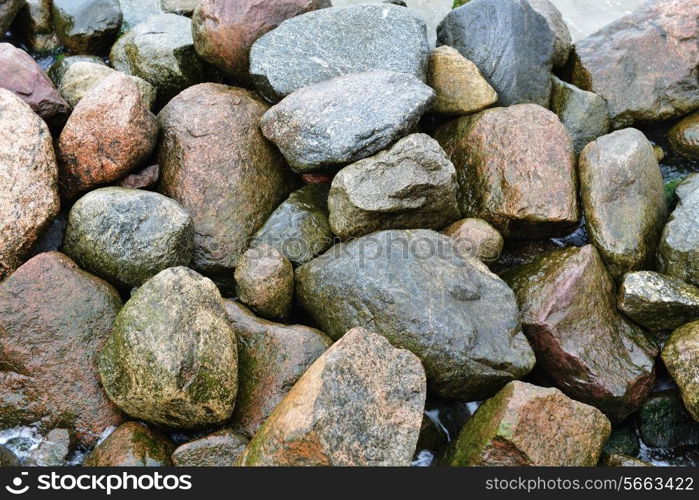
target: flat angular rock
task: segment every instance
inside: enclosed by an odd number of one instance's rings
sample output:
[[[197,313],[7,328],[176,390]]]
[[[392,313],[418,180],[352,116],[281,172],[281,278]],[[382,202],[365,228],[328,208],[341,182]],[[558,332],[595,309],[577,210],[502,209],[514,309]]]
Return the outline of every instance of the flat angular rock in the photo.
[[[146,162],[155,148],[158,138],[158,123],[135,80],[126,75],[116,73],[107,77],[89,91],[76,108],[61,133],[57,146],[57,155],[60,168],[59,182],[62,196],[71,200],[80,193],[106,183],[115,181]]]
[[[617,313],[613,282],[594,247],[589,245],[580,248],[569,248],[549,253],[528,264],[504,273],[503,278],[517,294],[524,331],[536,353],[539,366],[558,388],[577,400],[600,408],[612,421],[619,422],[632,413],[647,399],[655,380],[654,360],[657,350],[641,329]]]
[[[172,465],[170,458],[175,446],[170,439],[158,432],[152,430],[142,423],[134,422],[127,422],[116,429],[88,455],[82,466],[87,467],[164,467]]]
[[[356,325],[369,328],[389,339],[395,346],[410,350],[418,356],[425,366],[431,393],[447,398],[465,401],[480,400],[491,396],[512,380],[524,377],[534,366],[534,356],[521,331],[518,309],[511,289],[474,257],[461,253],[451,238],[429,230],[402,231],[395,230],[380,232],[339,245],[298,269],[296,275],[297,298],[325,333],[336,340]]]
[[[479,114],[460,118],[439,128],[435,137],[455,165],[460,188],[459,195],[460,206],[463,216],[482,219],[493,225],[504,237],[531,239],[566,235],[574,230],[580,218],[577,200],[577,182],[571,138],[555,114],[537,105],[526,104],[486,110]]]
[[[410,464],[418,439],[426,395],[424,371],[418,359],[407,350],[393,348],[385,338],[357,327],[349,332],[316,361],[294,386],[251,441],[240,460],[242,466],[405,466]]]
[[[668,135],[670,145],[674,151],[685,157],[690,159],[699,160],[699,112],[695,112],[682,120],[671,129]]]
[[[550,108],[559,118],[571,135],[575,154],[579,155],[585,146],[597,138],[609,133],[609,121],[607,105],[605,101],[596,94],[582,90],[553,76],[553,81]]]
[[[183,467],[233,467],[249,442],[247,438],[228,429],[224,429],[202,438],[191,441],[179,446],[173,453],[171,457],[173,465]]]
[[[587,228],[591,241],[597,248],[607,268],[615,279],[627,272],[652,268],[659,239],[667,213],[663,177],[651,144],[640,131],[633,129],[623,129],[601,137],[586,146],[581,154],[578,168],[580,180],[580,190]]]
[[[699,4],[694,0],[660,0],[648,4],[614,22],[592,35],[576,43],[573,59],[572,83],[583,89],[592,91],[604,98],[608,104],[612,128],[621,128],[637,122],[661,121],[681,116],[699,107],[699,80],[697,76],[696,64],[699,59],[699,34],[695,21],[699,14]]]
[[[437,142],[426,134],[414,134],[400,140],[390,149],[345,167],[334,178],[328,200],[331,228],[338,237],[345,239],[362,236],[378,230],[393,229],[432,229],[439,230],[460,217],[457,199],[458,188],[455,169]]]
[[[300,89],[269,110],[262,118],[261,125],[263,134],[278,146],[295,172],[302,173],[325,167],[347,164],[370,156],[386,148],[403,136],[411,132],[434,99],[434,91],[416,78],[408,74],[385,71],[370,71],[339,77]]]
[[[224,301],[227,314],[238,339],[239,357],[239,389],[231,424],[233,428],[249,437],[255,434],[297,381],[320,355],[324,353],[332,344],[332,340],[319,330],[300,325],[288,325],[273,323],[257,317],[244,306],[230,300]]]
[[[252,84],[249,72],[250,64],[249,52],[254,42],[266,33],[272,30],[285,20],[310,11],[331,6],[330,0],[278,0],[271,2],[267,0],[246,0],[231,2],[224,0],[199,0],[193,15],[193,35],[195,47],[200,57],[217,67],[228,76],[238,82],[245,84]]]
[[[674,331],[662,352],[662,359],[670,374],[679,387],[684,405],[695,420],[699,421],[699,322],[694,322],[683,326]]]
[[[63,98],[41,68],[28,53],[7,43],[0,43],[0,65],[3,69],[0,73],[0,87],[11,91],[28,104],[50,126],[54,127],[62,125],[66,120],[71,111],[71,107]]]
[[[205,428],[224,424],[231,416],[236,397],[238,361],[236,335],[227,319],[220,293],[212,282],[193,271],[182,266],[162,271],[135,291],[119,313],[112,333],[98,356],[98,368],[102,383],[111,400],[125,412],[136,419],[175,429]]]
[[[236,262],[248,245],[250,239],[294,187],[288,168],[277,150],[263,136],[259,130],[260,118],[269,108],[257,95],[247,90],[208,83],[187,89],[169,103],[159,114],[162,136],[159,152],[159,163],[161,171],[160,191],[183,205],[192,215],[195,225],[195,243],[194,268],[217,279],[231,279]]]
[[[270,101],[277,101],[299,89],[343,75],[374,70],[406,73],[424,81],[426,74],[429,49],[424,21],[414,11],[393,5],[357,5],[316,10],[285,21],[279,27],[258,39],[250,50],[250,74],[259,92]],[[368,46],[365,40],[372,40]]]
[[[679,279],[651,271],[639,271],[624,275],[619,291],[618,302],[619,309],[644,328],[655,331],[670,330],[699,319],[699,288],[688,284]]]
[[[456,241],[456,243],[462,250],[484,262],[492,262],[498,259],[503,252],[504,244],[504,240],[498,231],[485,221],[480,219],[468,218],[456,222],[446,228],[443,233]]]
[[[473,62],[497,92],[500,104],[504,106],[525,103],[534,103],[546,107],[549,101],[551,85],[550,78],[554,56],[555,37],[546,19],[535,11],[526,0],[472,0],[465,5],[451,11],[438,27],[438,44],[454,47],[467,59]]]
[[[543,388],[514,380],[495,396],[486,401],[466,423],[457,440],[447,454],[446,463],[451,466],[560,466],[590,467],[597,464],[603,446],[611,431],[611,424],[604,414],[595,408],[571,399],[555,388]]]
[[[111,47],[117,37],[123,18],[119,0],[53,0],[52,14],[57,35],[64,45],[74,53],[101,54]]]
[[[59,211],[59,200],[57,188],[58,168],[56,162],[51,135],[47,126],[21,99],[8,90],[0,89],[0,281],[6,276],[20,266],[34,244]]]
[[[172,267],[188,265],[192,261],[194,232],[192,218],[177,202],[157,193],[116,187],[109,187],[90,192],[75,203],[71,209],[64,242],[65,251],[85,268],[121,288],[137,287],[163,270]]]
[[[37,255],[0,284],[0,366],[4,367],[0,374],[0,427],[7,428],[39,422],[42,427],[49,429],[60,427],[71,429],[81,444],[88,446],[94,445],[105,428],[122,422],[122,415],[108,399],[99,382],[96,365],[97,351],[102,348],[112,329],[116,315],[122,305],[119,293],[105,282],[79,269],[75,263],[62,254],[51,252]]]

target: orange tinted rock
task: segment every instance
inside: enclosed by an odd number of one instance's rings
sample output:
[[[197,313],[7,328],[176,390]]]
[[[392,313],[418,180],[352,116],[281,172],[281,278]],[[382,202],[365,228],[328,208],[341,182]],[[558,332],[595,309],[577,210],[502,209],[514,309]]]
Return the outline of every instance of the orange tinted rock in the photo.
[[[160,467],[172,465],[170,457],[175,448],[174,443],[164,435],[150,429],[146,425],[136,422],[127,422],[116,429],[103,442],[98,445],[86,459],[83,465],[87,467],[134,467],[141,466]]]

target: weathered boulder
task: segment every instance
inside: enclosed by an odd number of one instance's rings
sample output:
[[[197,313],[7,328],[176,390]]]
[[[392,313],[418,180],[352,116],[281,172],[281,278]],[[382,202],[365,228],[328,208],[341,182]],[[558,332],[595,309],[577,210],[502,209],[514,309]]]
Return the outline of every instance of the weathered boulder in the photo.
[[[386,339],[361,328],[357,328],[350,331],[319,358],[297,382],[254,437],[241,457],[240,464],[247,466],[409,466],[417,443],[426,396],[425,373],[418,359],[408,351],[392,347]]]
[[[75,203],[70,212],[64,243],[65,252],[86,269],[121,288],[137,287],[166,268],[188,265],[192,261],[194,232],[192,218],[178,203],[157,193],[116,187],[109,187],[90,192]]]
[[[465,5],[451,11],[438,27],[438,44],[454,47],[467,59],[473,62],[497,92],[500,104],[504,106],[525,103],[533,103],[548,107],[551,85],[550,78],[554,56],[555,37],[546,19],[535,11],[526,0],[472,0]]]
[[[614,278],[618,278],[627,272],[652,268],[660,236],[667,213],[663,178],[651,144],[641,131],[630,128],[617,131],[599,138],[586,146],[580,156],[579,166],[580,190],[587,228],[591,241],[597,248],[607,268]]]
[[[550,0],[527,0],[531,7],[545,19],[554,35],[553,68],[560,68],[564,67],[568,60],[572,47],[572,41],[570,32],[566,23],[561,13],[555,5]]]
[[[316,10],[288,20],[257,40],[250,51],[250,74],[259,92],[270,101],[277,101],[299,89],[343,75],[376,70],[405,73],[424,81],[426,73],[429,51],[424,21],[414,11],[393,5],[371,5],[367,4]]]
[[[504,240],[498,231],[485,221],[480,219],[468,218],[456,222],[446,228],[443,233],[455,240],[461,251],[473,256],[484,262],[492,262],[498,259],[503,252],[504,244]]]
[[[52,0],[52,15],[57,36],[68,49],[75,53],[101,54],[112,46],[119,32],[123,18],[119,0]]]
[[[98,368],[102,383],[111,400],[125,412],[136,419],[172,428],[204,428],[224,424],[231,416],[238,386],[237,378],[238,362],[236,336],[227,319],[220,293],[211,281],[183,266],[162,271],[135,291],[118,315],[111,335],[98,356]]]
[[[57,146],[57,155],[60,168],[59,182],[62,195],[68,199],[102,184],[117,180],[147,161],[155,148],[158,137],[158,123],[136,82],[126,75],[115,73],[101,81],[86,94],[74,111],[60,135]]]
[[[679,387],[684,405],[694,419],[699,421],[699,322],[694,322],[683,326],[674,331],[662,352],[662,358],[670,374]]]
[[[59,200],[57,188],[58,169],[56,162],[51,135],[45,123],[18,97],[9,91],[0,88],[0,280],[20,266],[34,244],[59,211]]]
[[[28,53],[7,43],[0,43],[0,89],[7,89],[15,94],[28,104],[50,127],[59,126],[64,123],[71,111],[70,105],[63,99],[51,81],[40,67]]]
[[[118,293],[105,282],[79,269],[73,261],[61,254],[51,252],[41,254],[30,260],[0,284],[0,365],[3,369],[0,373],[0,427],[6,428],[38,422],[46,429],[61,427],[73,430],[81,444],[89,446],[95,444],[105,427],[119,424],[123,417],[109,401],[99,383],[96,368],[96,353],[104,344],[112,329],[116,315],[122,304]]]
[[[403,136],[411,132],[434,99],[434,91],[412,75],[385,71],[369,71],[339,77],[300,89],[270,109],[262,118],[261,125],[263,134],[278,146],[295,172],[302,173],[325,167],[346,164],[368,157],[386,148]]]
[[[566,129],[555,114],[537,105],[526,104],[502,108],[494,108],[475,115],[460,118],[439,128],[435,136],[455,166],[460,187],[459,198],[461,211],[465,217],[480,218],[490,223],[506,238],[537,238],[566,235],[577,226],[580,216],[577,201],[577,182],[571,138]]]
[[[653,394],[638,411],[636,418],[640,435],[646,445],[654,448],[679,449],[699,446],[699,423],[687,411],[678,392],[674,390],[669,390]]]
[[[163,467],[172,465],[170,457],[175,447],[174,443],[167,437],[149,428],[144,424],[136,422],[127,422],[120,426],[109,435],[105,440],[95,447],[82,464],[86,467]]]
[[[250,441],[245,437],[228,429],[224,429],[199,439],[193,440],[181,445],[173,452],[171,457],[173,465],[183,467],[233,467]]]
[[[455,169],[437,142],[426,134],[413,134],[398,141],[393,147],[374,156],[357,162],[342,169],[333,180],[328,200],[330,227],[339,238],[346,239],[362,236],[378,230],[393,229],[432,229],[439,230],[460,217],[457,199],[458,188]]]
[[[671,330],[688,323],[699,319],[699,288],[688,284],[679,279],[651,271],[641,271],[625,274],[620,286],[618,298],[618,308],[645,329],[656,331]]]
[[[231,424],[233,428],[249,437],[255,434],[288,392],[318,357],[332,345],[332,340],[319,330],[300,325],[287,325],[274,323],[258,318],[242,305],[227,299],[224,303],[230,321],[238,339],[239,361],[239,389]]]
[[[0,4],[0,39],[7,32],[20,9],[25,6],[25,0],[3,0]]]
[[[609,120],[606,102],[598,95],[578,88],[555,77],[552,77],[553,83],[552,87],[550,108],[559,118],[571,135],[575,154],[579,155],[585,146],[597,138],[609,133]]]
[[[194,46],[200,57],[215,66],[228,76],[237,82],[245,84],[252,84],[249,72],[250,64],[249,52],[254,42],[266,33],[272,30],[285,20],[310,11],[331,6],[330,0],[277,0],[273,2],[266,0],[246,0],[231,2],[224,0],[203,0],[198,2],[192,18]]]
[[[238,298],[260,316],[272,320],[284,320],[290,313],[294,296],[294,270],[292,264],[275,247],[265,244],[253,246],[242,254],[236,265],[235,273],[236,289]]]
[[[330,185],[321,183],[305,186],[293,192],[270,216],[253,238],[252,245],[267,244],[273,246],[296,266],[304,264],[324,252],[333,245],[335,237],[330,227],[327,202]]]
[[[247,247],[248,241],[293,188],[287,168],[280,154],[259,132],[259,120],[268,108],[254,93],[245,90],[214,84],[203,84],[188,89],[171,101],[160,113],[159,120],[162,130],[159,158],[161,173],[160,191],[179,202],[192,214],[195,225],[195,244],[194,267],[208,275],[232,277],[232,271],[240,255]]]
[[[449,115],[465,115],[480,111],[496,103],[498,99],[497,94],[480,72],[475,64],[462,56],[456,49],[445,45],[433,50],[430,55],[427,82],[436,92],[436,98],[433,111],[437,113]]]
[[[330,251],[299,268],[296,274],[297,299],[325,333],[337,340],[354,326],[366,327],[387,338],[397,347],[408,349],[421,359],[426,370],[431,393],[448,398],[466,401],[479,400],[492,396],[511,380],[524,377],[534,366],[534,355],[521,331],[519,312],[511,289],[474,257],[461,253],[451,238],[429,230],[404,231],[394,230],[377,233],[334,246]]]
[[[671,129],[668,135],[669,144],[674,151],[683,156],[690,159],[699,160],[699,112],[695,112],[682,120]]]
[[[654,358],[658,350],[639,328],[617,312],[613,281],[606,270],[598,253],[591,244],[581,248],[568,248],[547,254],[526,265],[507,272],[502,276],[517,294],[524,331],[536,353],[538,364],[555,385],[571,397],[600,409],[615,422],[621,421],[636,410],[648,397],[655,381]]]
[[[597,464],[604,444],[611,432],[611,425],[608,419],[597,409],[569,398],[557,389],[539,387],[514,380],[493,397],[486,401],[466,423],[445,457],[445,463],[452,466],[568,466],[589,467]]]
[[[576,43],[573,58],[572,82],[582,89],[595,92],[607,101],[612,128],[621,128],[637,122],[659,121],[681,116],[699,107],[699,81],[696,64],[699,59],[699,34],[695,21],[699,14],[699,4],[694,0],[660,0],[648,4],[614,22],[592,35]]]

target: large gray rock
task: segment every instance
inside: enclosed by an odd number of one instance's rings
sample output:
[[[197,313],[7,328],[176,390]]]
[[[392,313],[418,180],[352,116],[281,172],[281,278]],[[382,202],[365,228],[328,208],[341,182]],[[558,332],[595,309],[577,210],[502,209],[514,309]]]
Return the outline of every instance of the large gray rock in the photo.
[[[111,335],[97,357],[98,368],[102,384],[111,400],[122,410],[136,419],[172,428],[204,428],[223,424],[230,418],[236,397],[238,361],[236,335],[227,319],[220,293],[212,282],[184,266],[164,270],[135,291],[119,313]]]
[[[369,71],[339,77],[300,89],[270,109],[262,118],[261,125],[263,134],[277,145],[295,171],[301,173],[325,167],[350,163],[370,156],[384,149],[414,128],[435,97],[434,91],[412,75],[387,71]]]
[[[52,0],[52,14],[56,33],[63,44],[74,53],[100,54],[110,48],[117,36],[123,20],[123,16],[119,0]]]
[[[676,193],[678,200],[677,207],[672,213],[663,231],[658,248],[658,271],[678,278],[695,286],[699,286],[699,175],[693,174],[677,186]]]
[[[619,308],[628,316],[646,329],[658,331],[674,329],[682,325],[699,319],[699,288],[688,284],[682,280],[651,271],[641,271],[625,274],[619,290],[618,303]]]
[[[533,353],[521,331],[519,313],[512,290],[475,258],[461,253],[449,237],[427,230],[406,231],[394,230],[377,233],[346,243],[341,243],[322,256],[299,268],[296,276],[297,296],[301,304],[328,335],[336,340],[354,326],[368,327],[389,339],[394,345],[410,350],[422,359],[427,374],[431,392],[444,397],[470,401],[492,396],[508,382],[525,376],[532,368],[535,361]]]
[[[460,217],[457,199],[456,171],[444,152],[435,140],[424,134],[414,134],[400,140],[391,149],[355,163],[341,170],[334,179],[328,201],[330,224],[334,233],[342,239],[357,237],[379,230],[390,229],[431,229],[440,230]]]
[[[414,11],[397,6],[396,5],[362,5],[322,9],[301,15],[283,22],[280,26],[257,40],[250,51],[250,75],[261,94],[271,101],[276,101],[300,88],[342,75],[373,70],[383,70],[406,73],[425,80],[429,50],[424,22]]]
[[[485,77],[498,93],[500,103],[505,106],[522,103],[534,103],[546,107],[549,101],[551,85],[550,77],[553,64],[555,37],[546,19],[535,11],[526,0],[472,0],[465,5],[450,12],[438,27],[438,43],[455,47],[463,56],[476,64]]]
[[[550,28],[554,34],[554,45],[553,68],[562,68],[568,60],[572,47],[572,41],[570,32],[562,14],[554,4],[548,0],[527,0],[528,2],[535,11],[545,18]]]
[[[580,189],[588,233],[592,242],[597,248],[610,273],[617,279],[627,272],[652,268],[658,243],[667,212],[662,174],[654,153],[652,145],[640,131],[630,128],[617,131],[599,138],[585,147],[581,154],[579,163]]]

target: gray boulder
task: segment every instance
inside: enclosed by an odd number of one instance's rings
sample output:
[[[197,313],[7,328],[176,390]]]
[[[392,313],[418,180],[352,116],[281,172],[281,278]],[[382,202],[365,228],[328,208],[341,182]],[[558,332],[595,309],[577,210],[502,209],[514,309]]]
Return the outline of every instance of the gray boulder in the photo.
[[[119,0],[52,0],[52,7],[53,20],[57,36],[65,46],[75,53],[99,54],[110,48],[117,36],[123,20],[123,15]]]

